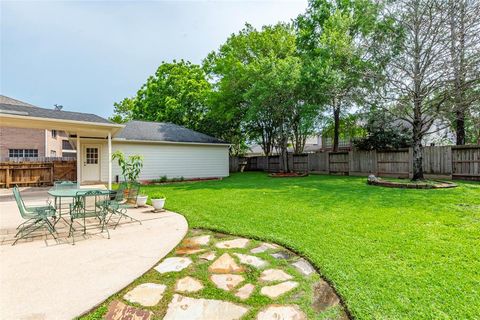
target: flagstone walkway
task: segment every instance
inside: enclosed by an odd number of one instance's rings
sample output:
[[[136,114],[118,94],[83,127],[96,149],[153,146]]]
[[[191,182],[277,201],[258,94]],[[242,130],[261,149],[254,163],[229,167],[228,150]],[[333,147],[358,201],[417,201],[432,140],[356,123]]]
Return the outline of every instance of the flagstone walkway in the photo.
[[[101,317],[118,320],[122,319],[211,320],[255,319],[262,320],[348,319],[338,297],[328,283],[322,279],[308,261],[285,249],[274,244],[220,234],[203,230],[190,230],[188,235],[178,247],[157,265],[129,286],[103,303],[99,308],[91,313],[92,318]]]

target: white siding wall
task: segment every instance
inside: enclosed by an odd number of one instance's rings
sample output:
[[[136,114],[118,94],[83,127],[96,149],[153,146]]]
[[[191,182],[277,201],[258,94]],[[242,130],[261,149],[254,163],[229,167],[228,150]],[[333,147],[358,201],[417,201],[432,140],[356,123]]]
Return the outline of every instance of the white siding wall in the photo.
[[[229,161],[228,146],[191,145],[169,144],[133,143],[112,142],[112,153],[119,149],[127,156],[137,154],[142,155],[144,159],[144,165],[139,180],[148,180],[157,179],[165,175],[169,178],[176,178],[180,177],[189,178],[225,177],[229,175]],[[101,171],[102,181],[108,181],[108,151],[106,145],[102,148]],[[122,178],[120,169],[114,160],[113,165],[113,181],[117,174]]]

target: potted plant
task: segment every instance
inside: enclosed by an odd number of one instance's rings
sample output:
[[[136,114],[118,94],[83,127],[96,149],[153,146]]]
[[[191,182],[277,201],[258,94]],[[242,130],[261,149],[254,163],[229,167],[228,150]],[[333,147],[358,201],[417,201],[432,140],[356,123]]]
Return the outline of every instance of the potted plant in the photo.
[[[141,194],[137,196],[137,202],[136,200],[137,207],[142,207],[146,206],[146,204],[148,199],[148,195],[143,195]]]
[[[152,197],[151,202],[152,200],[152,206],[153,206],[155,210],[159,210],[163,209],[165,203],[166,197],[163,195],[155,195],[155,197]]]
[[[132,195],[130,191],[131,187],[137,180],[143,167],[143,157],[139,155],[131,155],[127,158],[122,151],[118,150],[112,154],[112,160],[116,159],[119,166],[122,172],[123,177],[125,182],[127,182],[127,187],[124,192],[125,192],[124,196],[131,202],[138,205],[138,201],[140,197],[138,194]],[[145,198],[144,204],[145,206],[146,200]],[[141,197],[145,197],[143,194]]]

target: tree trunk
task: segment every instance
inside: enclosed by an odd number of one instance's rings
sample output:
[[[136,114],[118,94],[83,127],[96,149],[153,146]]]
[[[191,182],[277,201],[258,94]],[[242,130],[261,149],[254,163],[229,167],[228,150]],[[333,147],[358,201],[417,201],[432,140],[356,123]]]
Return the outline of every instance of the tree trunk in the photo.
[[[339,136],[340,116],[340,108],[334,102],[334,131],[333,146],[333,150],[334,152],[338,151],[339,141]]]
[[[456,145],[464,145],[465,143],[465,111],[463,110],[457,110],[456,113]]]
[[[413,151],[413,174],[412,181],[424,180],[423,167],[423,152],[421,144],[422,137],[421,132],[421,126],[419,121],[414,121],[413,128],[413,145],[412,143]]]
[[[449,2],[450,13],[450,62],[453,70],[454,108],[455,115],[456,145],[465,145],[465,116],[467,107],[465,104],[465,95],[468,87],[465,84],[466,73],[465,48],[466,33],[465,26],[465,1],[451,0]]]

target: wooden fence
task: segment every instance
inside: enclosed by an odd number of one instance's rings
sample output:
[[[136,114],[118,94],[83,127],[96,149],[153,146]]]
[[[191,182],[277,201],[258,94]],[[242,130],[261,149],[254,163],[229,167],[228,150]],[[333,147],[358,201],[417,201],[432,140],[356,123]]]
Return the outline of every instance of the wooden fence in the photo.
[[[366,175],[373,174],[379,176],[384,176],[404,178],[412,177],[413,169],[412,149],[407,148],[396,150],[374,151],[357,151],[325,152],[297,155],[288,154],[289,166],[290,170],[301,172],[316,172],[329,174],[352,175]],[[426,176],[432,178],[463,179],[480,180],[480,146],[475,144],[470,146],[432,146],[423,148],[423,168]],[[231,157],[230,162],[230,172],[237,172],[243,167],[245,171],[254,171],[259,170],[263,171],[276,172],[283,170],[279,156],[273,156],[267,157],[261,156],[259,157]]]
[[[67,160],[55,160],[35,161],[31,160],[23,162],[14,161],[0,162],[0,187],[4,187],[8,188],[15,185],[24,186],[29,186],[52,185],[54,181],[61,180],[67,180],[76,181],[76,161],[71,159]]]

